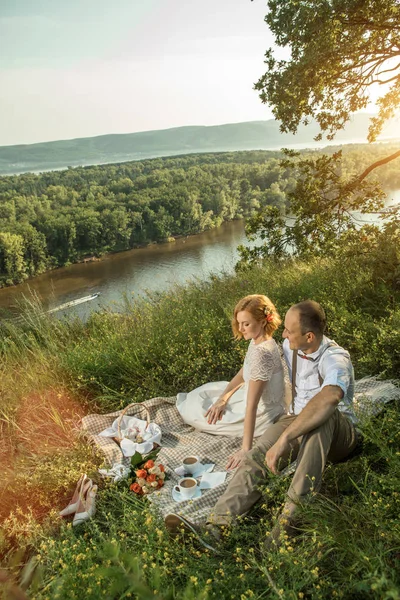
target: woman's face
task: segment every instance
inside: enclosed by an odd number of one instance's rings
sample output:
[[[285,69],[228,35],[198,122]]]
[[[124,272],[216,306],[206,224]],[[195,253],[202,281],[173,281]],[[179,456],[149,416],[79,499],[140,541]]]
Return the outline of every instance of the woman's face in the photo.
[[[264,336],[264,331],[263,322],[257,321],[253,315],[249,312],[245,310],[238,312],[236,316],[237,321],[239,330],[242,335],[244,339],[248,340],[252,339],[256,339]]]

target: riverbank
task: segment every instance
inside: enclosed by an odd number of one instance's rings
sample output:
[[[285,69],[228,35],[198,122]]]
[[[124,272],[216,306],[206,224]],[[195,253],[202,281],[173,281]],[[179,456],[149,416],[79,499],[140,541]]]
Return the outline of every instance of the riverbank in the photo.
[[[157,291],[165,290],[178,283],[183,283],[192,278],[206,278],[212,273],[217,274],[221,272],[232,273],[239,256],[236,247],[246,242],[243,220],[223,223],[219,228],[215,228],[203,233],[177,239],[174,243],[158,244],[105,256],[103,260],[85,264],[81,263],[56,269],[15,287],[10,287],[0,290],[0,307],[5,313],[10,310],[17,314],[21,313],[24,295],[27,299],[38,297],[42,303],[44,310],[50,310],[63,304],[97,292],[101,293],[100,300],[81,307],[73,313],[83,319],[88,318],[92,310],[97,310],[101,307],[111,306],[114,311],[117,304],[123,306],[123,297],[141,296],[146,290]]]
[[[33,276],[27,277],[22,282],[5,284],[0,282],[0,290],[16,288],[20,288],[24,284],[29,286],[37,280],[41,276],[59,272],[74,265],[89,265],[92,263],[104,261],[117,255],[153,247],[169,245],[181,240],[186,244],[186,241],[213,230],[219,230],[226,224],[238,222],[244,220],[241,218],[236,218],[228,221],[223,221],[217,225],[211,225],[207,229],[187,234],[176,234],[157,240],[152,240],[141,243],[133,244],[131,248],[127,249],[126,248],[102,253],[89,256],[82,256],[78,257],[68,265],[52,267]]]
[[[182,235],[211,230],[223,222],[246,218],[258,213],[270,205],[283,210],[294,185],[296,175],[282,166],[278,154],[261,151],[191,155],[104,166],[72,169],[35,176],[31,174],[0,178],[0,201],[4,215],[0,235],[0,281],[5,285],[21,282],[55,266],[67,266],[85,258],[103,255],[110,252],[125,251],[151,241],[155,242]],[[356,165],[361,169],[386,155],[391,147],[378,145],[369,147],[353,147],[343,152],[342,167],[346,173]],[[383,186],[400,186],[397,173],[390,170],[393,165],[386,165],[379,171]]]
[[[17,576],[20,564],[36,565],[36,577],[28,592],[32,600],[139,597],[193,599],[266,597],[331,599],[334,590],[340,598],[395,598],[400,586],[398,544],[400,529],[400,438],[398,406],[391,407],[365,429],[364,455],[327,470],[322,491],[304,513],[300,536],[278,553],[267,553],[259,546],[284,498],[287,481],[276,480],[276,485],[264,489],[264,504],[226,535],[224,545],[228,554],[218,557],[200,552],[194,545],[170,542],[161,525],[123,485],[100,485],[97,516],[83,527],[74,529],[59,520],[57,513],[71,493],[81,471],[99,479],[97,471],[102,459],[79,437],[76,424],[82,414],[107,411],[155,396],[170,396],[212,380],[229,379],[242,362],[246,348],[232,339],[229,319],[236,300],[249,293],[267,292],[282,312],[301,298],[313,297],[327,307],[331,337],[350,350],[358,377],[382,373],[385,378],[395,377],[400,369],[398,352],[400,311],[392,289],[371,285],[373,265],[356,256],[351,264],[330,260],[272,262],[246,272],[181,286],[127,304],[119,318],[110,312],[94,313],[86,323],[41,317],[40,311],[27,313],[22,325],[2,324],[0,342],[2,356],[0,448],[9,450],[1,456],[3,473],[13,473],[12,486],[2,484],[0,504],[7,495],[9,508],[14,508],[2,524],[2,564]],[[22,419],[29,409],[30,420]],[[15,547],[21,550],[15,561]]]

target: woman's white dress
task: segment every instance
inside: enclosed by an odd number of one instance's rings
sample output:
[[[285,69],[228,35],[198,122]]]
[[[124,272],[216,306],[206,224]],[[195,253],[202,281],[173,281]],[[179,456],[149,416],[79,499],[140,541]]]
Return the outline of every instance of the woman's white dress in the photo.
[[[279,349],[275,341],[271,339],[256,345],[251,339],[245,358],[243,366],[243,374],[244,384],[231,396],[222,419],[215,424],[208,424],[204,415],[210,406],[216,402],[227,386],[228,382],[224,381],[207,383],[188,393],[178,393],[177,398],[177,408],[185,422],[199,430],[217,435],[238,436],[243,435],[246,409],[248,387],[250,380],[259,380],[267,382],[259,402],[256,419],[254,437],[260,436],[265,430],[268,425],[276,421],[279,416],[285,412],[284,405],[285,386],[284,381],[284,374]]]

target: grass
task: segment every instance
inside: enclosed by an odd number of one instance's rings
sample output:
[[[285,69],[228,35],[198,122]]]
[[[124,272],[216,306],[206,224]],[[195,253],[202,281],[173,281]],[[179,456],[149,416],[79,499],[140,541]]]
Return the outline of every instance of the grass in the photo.
[[[303,511],[301,535],[274,553],[264,551],[261,545],[283,501],[287,482],[274,477],[264,485],[264,503],[225,534],[225,554],[218,558],[198,549],[192,541],[185,543],[168,539],[158,517],[128,491],[126,484],[101,484],[96,518],[76,530],[56,517],[68,499],[81,472],[87,472],[95,478],[102,459],[79,435],[79,418],[89,412],[110,410],[155,396],[169,396],[211,380],[227,379],[241,366],[246,346],[231,339],[230,312],[239,298],[249,293],[267,293],[283,314],[292,303],[311,296],[327,308],[331,337],[351,351],[357,377],[380,374],[387,379],[399,373],[400,312],[391,288],[385,294],[370,285],[370,273],[355,262],[344,267],[331,259],[307,264],[289,260],[286,264],[270,263],[243,273],[195,283],[124,305],[121,314],[93,314],[87,323],[42,318],[39,305],[29,306],[21,324],[3,323],[0,339],[1,364],[0,393],[0,462],[4,476],[0,488],[1,539],[2,563],[16,583],[24,578],[31,599],[163,598],[192,599],[231,598],[351,598],[400,599],[400,447],[399,406],[393,405],[364,426],[365,444],[363,455],[327,469],[322,490]]]

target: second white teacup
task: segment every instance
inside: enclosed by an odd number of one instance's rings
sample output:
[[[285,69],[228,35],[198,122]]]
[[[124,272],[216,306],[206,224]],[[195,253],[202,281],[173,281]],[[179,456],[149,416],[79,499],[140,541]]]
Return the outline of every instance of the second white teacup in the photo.
[[[184,458],[183,461],[183,465],[185,472],[192,474],[196,472],[196,471],[199,467],[200,463],[200,461],[199,457],[192,455],[194,456],[189,456]]]
[[[182,498],[186,499],[190,499],[196,494],[197,490],[197,483],[196,479],[189,477],[179,479],[178,485],[175,485],[174,489]]]

